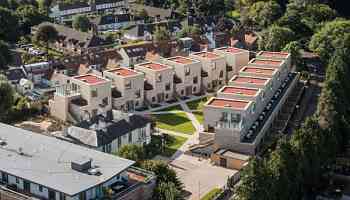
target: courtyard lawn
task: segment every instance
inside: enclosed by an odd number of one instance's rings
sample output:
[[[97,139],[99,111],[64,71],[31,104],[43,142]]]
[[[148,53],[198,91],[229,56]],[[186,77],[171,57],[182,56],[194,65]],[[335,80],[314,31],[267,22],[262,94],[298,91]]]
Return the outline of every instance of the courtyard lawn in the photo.
[[[196,118],[200,124],[203,124],[204,120],[203,112],[201,111],[194,111],[193,113]]]
[[[156,125],[158,128],[186,134],[192,134],[195,132],[195,128],[193,126],[191,120],[187,118],[187,115],[183,112],[179,113],[160,114],[156,114],[152,115],[155,119],[156,121]]]
[[[174,105],[176,106],[171,106],[163,109],[157,110],[154,111],[156,112],[171,111],[183,111],[180,105]]]
[[[156,135],[152,136],[151,144],[150,144],[146,147],[146,151],[151,155],[149,155],[150,159],[155,156],[158,155],[164,156],[166,157],[170,157],[186,142],[187,138],[178,136],[176,136],[165,134],[165,143],[164,152],[161,151],[161,145],[162,147],[161,140],[161,136]]]
[[[187,107],[188,105],[189,109],[194,110],[198,110],[202,111],[204,103],[209,99],[208,97],[204,97],[204,98],[188,102],[187,103]]]

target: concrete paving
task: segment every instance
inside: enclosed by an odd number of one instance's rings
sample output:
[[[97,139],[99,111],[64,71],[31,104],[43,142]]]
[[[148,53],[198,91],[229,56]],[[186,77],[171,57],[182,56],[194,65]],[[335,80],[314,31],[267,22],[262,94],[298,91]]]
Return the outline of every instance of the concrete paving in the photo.
[[[209,160],[199,160],[199,158],[188,155],[183,154],[177,158],[170,163],[170,166],[176,171],[178,176],[184,185],[186,191],[190,193],[187,198],[190,200],[198,200],[214,188],[221,188],[225,186],[228,178],[239,171],[224,168],[212,165]]]

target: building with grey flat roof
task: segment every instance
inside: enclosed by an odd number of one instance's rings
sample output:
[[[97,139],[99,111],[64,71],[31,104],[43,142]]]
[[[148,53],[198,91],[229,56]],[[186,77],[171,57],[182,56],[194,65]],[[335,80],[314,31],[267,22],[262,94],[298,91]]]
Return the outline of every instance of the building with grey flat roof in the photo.
[[[104,191],[109,190],[116,195],[124,189],[130,188],[129,179],[130,175],[128,170],[135,162],[87,148],[54,138],[38,134],[5,124],[0,123],[0,182],[19,192],[28,193],[41,199],[68,200],[73,199],[77,199],[85,200],[99,198],[104,196]]]

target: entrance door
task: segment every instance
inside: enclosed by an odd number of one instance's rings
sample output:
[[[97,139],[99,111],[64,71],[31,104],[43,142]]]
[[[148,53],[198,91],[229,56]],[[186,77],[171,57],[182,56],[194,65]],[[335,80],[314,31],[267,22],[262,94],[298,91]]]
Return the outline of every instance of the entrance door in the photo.
[[[227,165],[227,160],[224,158],[220,158],[220,166],[225,167],[226,169]]]
[[[192,95],[192,86],[188,86],[187,88],[186,86],[186,94],[184,95],[188,96]]]
[[[158,103],[160,103],[164,101],[164,93],[159,93],[158,95],[157,93]]]
[[[24,191],[30,193],[30,183],[28,181],[24,181],[23,185],[24,183]]]

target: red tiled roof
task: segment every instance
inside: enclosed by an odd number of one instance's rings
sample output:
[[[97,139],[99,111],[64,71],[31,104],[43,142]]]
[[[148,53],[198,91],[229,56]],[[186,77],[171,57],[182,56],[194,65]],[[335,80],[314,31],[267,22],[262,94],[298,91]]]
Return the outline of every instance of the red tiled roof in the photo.
[[[241,95],[251,96],[255,96],[258,92],[259,91],[258,89],[250,88],[245,88],[230,86],[225,86],[221,92],[226,93],[236,94]]]
[[[289,53],[285,52],[276,52],[262,51],[259,55],[261,56],[273,58],[287,58],[287,57]]]
[[[106,82],[106,80],[100,77],[90,74],[87,75],[77,76],[73,78],[84,82],[85,82],[89,84],[96,84]]]
[[[139,66],[142,66],[156,71],[169,68],[168,66],[158,63],[154,63],[153,62],[149,63],[142,64]]]
[[[242,83],[248,83],[258,85],[265,85],[268,81],[270,79],[263,78],[251,77],[235,76],[232,80],[231,78],[231,82]]]
[[[281,65],[283,61],[278,60],[262,59],[255,59],[250,63],[261,65],[268,65],[279,66]]]
[[[130,69],[124,68],[116,68],[118,69],[109,70],[109,72],[115,73],[117,75],[123,76],[125,77],[135,75],[138,73]]]
[[[168,60],[176,62],[182,64],[190,64],[194,62],[194,60],[184,57],[180,56],[176,56],[178,57],[169,58]]]
[[[204,58],[213,59],[220,57],[218,54],[211,52],[198,52],[200,53],[195,53],[192,55],[196,55]]]
[[[247,101],[242,101],[230,99],[225,99],[215,98],[211,100],[208,105],[213,106],[227,108],[243,109],[250,103]]]
[[[269,68],[254,67],[250,66],[246,66],[240,71],[248,73],[260,74],[267,75],[273,75],[273,74],[275,71],[275,69]]]

